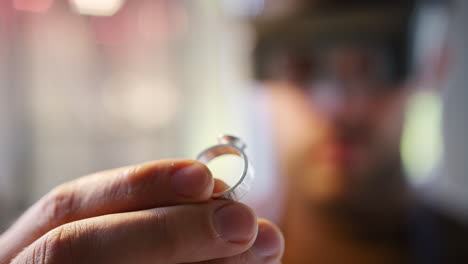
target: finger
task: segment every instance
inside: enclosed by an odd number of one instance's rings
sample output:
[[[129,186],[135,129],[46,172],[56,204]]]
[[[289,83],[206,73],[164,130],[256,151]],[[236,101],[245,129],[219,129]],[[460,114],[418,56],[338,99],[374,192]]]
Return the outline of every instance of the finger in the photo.
[[[284,252],[284,239],[280,230],[272,223],[263,219],[258,219],[258,233],[255,242],[249,250],[241,254],[231,257],[200,262],[197,264],[246,264],[250,263],[261,264],[279,263]]]
[[[227,184],[222,180],[218,179],[214,179],[214,184],[213,193],[220,193],[225,191],[230,188],[228,184]]]
[[[214,201],[203,204],[175,206],[142,211],[101,216],[70,223],[55,229],[45,235],[22,252],[13,260],[11,264],[28,263],[39,263],[43,264],[62,263],[183,263],[233,256],[245,252],[254,242],[257,230],[257,223],[256,218],[251,209],[239,203],[224,201]]]
[[[6,259],[50,230],[63,224],[78,220],[101,215],[123,212],[141,210],[162,206],[199,202],[208,200],[211,196],[214,184],[213,179],[208,168],[199,162],[188,160],[164,160],[106,171],[90,175],[62,185],[54,189],[29,209],[0,239],[0,246],[6,249],[0,255],[0,260]]]
[[[258,234],[255,242],[250,249],[251,255],[255,256],[254,258],[262,261],[262,263],[279,263],[284,253],[284,248],[285,244],[284,239],[282,233],[277,226],[270,222],[264,219],[259,220]]]

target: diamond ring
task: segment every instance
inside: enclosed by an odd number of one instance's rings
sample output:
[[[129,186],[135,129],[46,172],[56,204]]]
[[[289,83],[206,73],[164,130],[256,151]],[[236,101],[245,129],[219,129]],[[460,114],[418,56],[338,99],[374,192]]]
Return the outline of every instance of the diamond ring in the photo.
[[[239,156],[243,161],[243,167],[242,172],[237,181],[233,186],[230,186],[223,190],[212,195],[212,198],[234,200],[236,201],[242,198],[248,191],[254,178],[254,174],[253,169],[244,151],[247,145],[239,138],[231,135],[220,135],[218,138],[218,144],[208,148],[203,151],[197,156],[197,160],[205,164],[206,164],[217,157],[231,154]]]

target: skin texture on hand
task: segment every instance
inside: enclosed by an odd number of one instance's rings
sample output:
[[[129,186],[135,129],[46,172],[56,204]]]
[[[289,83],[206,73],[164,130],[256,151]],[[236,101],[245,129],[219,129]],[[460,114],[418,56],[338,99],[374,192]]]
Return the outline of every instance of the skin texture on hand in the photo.
[[[210,199],[215,183],[209,170],[203,164],[190,160],[163,160],[96,173],[59,186],[46,195],[23,214],[17,222],[0,237],[0,263],[38,263],[42,264],[61,263],[268,263],[279,262],[284,246],[282,235],[274,225],[265,220],[258,220],[251,209],[240,203]]]

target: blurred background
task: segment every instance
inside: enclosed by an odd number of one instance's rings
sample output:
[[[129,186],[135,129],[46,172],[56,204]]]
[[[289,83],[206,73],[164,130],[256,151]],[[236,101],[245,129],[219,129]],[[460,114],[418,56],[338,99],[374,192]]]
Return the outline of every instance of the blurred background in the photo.
[[[2,0],[0,6],[0,229],[4,229],[24,210],[54,186],[92,172],[156,159],[171,158],[193,158],[204,148],[216,143],[216,135],[225,132],[239,136],[246,141],[257,173],[257,179],[246,201],[253,204],[262,204],[274,193],[281,196],[281,182],[276,179],[275,157],[266,104],[256,88],[253,52],[258,38],[256,28],[259,22],[293,14],[309,1],[263,0],[176,0]],[[427,89],[421,89],[410,99],[400,148],[407,179],[424,193],[437,193],[444,152],[442,88],[426,82]],[[450,11],[442,1],[421,1],[412,18],[410,72],[416,72],[431,59],[430,54],[447,46],[445,37],[448,33]],[[265,215],[273,216],[280,204],[274,204]],[[444,187],[443,194],[453,192],[458,187]],[[455,201],[466,205],[466,197],[462,195]],[[428,195],[433,198],[446,195]]]

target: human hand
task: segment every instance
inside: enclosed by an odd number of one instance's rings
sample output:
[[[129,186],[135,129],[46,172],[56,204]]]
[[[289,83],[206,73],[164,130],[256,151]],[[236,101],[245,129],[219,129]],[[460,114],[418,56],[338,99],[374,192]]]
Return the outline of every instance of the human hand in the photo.
[[[207,263],[272,263],[279,262],[284,246],[282,235],[274,225],[265,220],[257,219],[253,211],[241,203],[211,199],[215,182],[208,169],[201,163],[189,160],[163,160],[96,173],[58,186],[28,209],[13,226],[0,237],[0,263],[18,264],[23,263],[43,264],[66,263],[188,263],[196,262]]]

